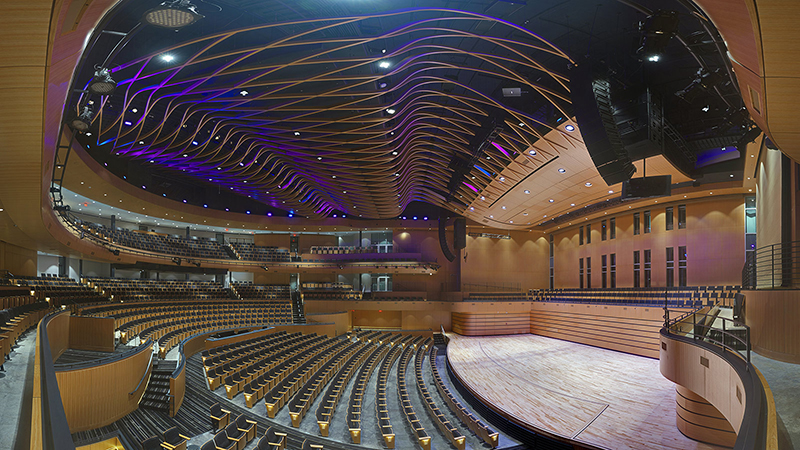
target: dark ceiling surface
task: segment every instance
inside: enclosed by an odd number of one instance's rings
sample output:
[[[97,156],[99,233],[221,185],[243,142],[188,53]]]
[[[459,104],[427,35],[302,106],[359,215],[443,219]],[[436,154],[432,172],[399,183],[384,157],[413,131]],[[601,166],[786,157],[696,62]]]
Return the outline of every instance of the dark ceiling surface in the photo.
[[[78,139],[94,157],[129,182],[151,192],[216,209],[234,208],[315,217],[344,213],[365,218],[394,218],[416,201],[460,212],[512,161],[574,113],[570,99],[570,72],[576,64],[591,64],[609,77],[621,103],[636,101],[645,88],[663,95],[665,115],[692,152],[706,154],[748,130],[740,94],[729,73],[724,46],[713,27],[687,1],[470,1],[336,0],[196,2],[197,10],[206,17],[181,31],[138,25],[143,13],[160,2],[132,0],[123,2],[107,16],[99,29],[130,33],[125,39],[115,34],[96,34],[76,74],[75,89],[84,89],[96,69],[122,40],[107,66],[118,87],[113,95],[101,97],[75,93],[66,106],[66,117],[88,104],[95,111],[91,129]],[[672,39],[658,62],[643,61],[639,23],[657,9],[677,11],[680,21],[676,38]],[[693,95],[677,96],[697,77],[698,70],[715,74],[713,86],[693,83]],[[491,130],[498,132],[493,145],[480,147]],[[554,155],[534,155],[533,168]],[[503,89],[519,89],[510,96]]]

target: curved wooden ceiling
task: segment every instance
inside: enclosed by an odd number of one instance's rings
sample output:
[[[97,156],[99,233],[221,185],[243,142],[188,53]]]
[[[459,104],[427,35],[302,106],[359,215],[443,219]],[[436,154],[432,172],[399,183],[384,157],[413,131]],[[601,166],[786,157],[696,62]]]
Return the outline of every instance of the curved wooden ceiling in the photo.
[[[375,15],[287,21],[213,33],[158,49],[128,61],[114,61],[112,75],[118,82],[117,92],[94,105],[97,110],[93,125],[98,143],[111,153],[160,167],[304,216],[323,217],[339,211],[368,218],[396,218],[411,201],[422,201],[461,212],[520,155],[528,157],[535,168],[558,154],[554,146],[530,156],[527,150],[557,125],[555,117],[568,117],[569,91],[566,77],[553,68],[564,69],[571,60],[565,53],[532,32],[504,20],[471,12],[443,9],[415,8]],[[504,128],[496,142],[482,154],[480,167],[468,167],[470,183],[460,183],[455,191],[448,187],[453,159],[471,160],[476,138],[490,118]],[[501,87],[521,88],[529,105],[522,109],[502,95]],[[380,19],[392,27],[363,31]],[[166,63],[162,56],[169,55],[175,59]],[[447,202],[448,193],[458,200]]]

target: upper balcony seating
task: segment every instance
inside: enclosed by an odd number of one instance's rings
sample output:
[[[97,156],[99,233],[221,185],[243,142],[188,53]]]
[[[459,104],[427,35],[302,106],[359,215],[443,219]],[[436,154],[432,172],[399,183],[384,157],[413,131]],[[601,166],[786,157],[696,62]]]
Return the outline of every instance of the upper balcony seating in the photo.
[[[597,303],[642,306],[654,306],[663,307],[666,301],[667,306],[671,308],[695,308],[703,306],[713,306],[719,302],[732,304],[735,294],[740,292],[740,286],[696,286],[692,287],[673,287],[590,289],[559,289],[534,291],[532,301],[566,303]]]
[[[121,228],[112,229],[102,225],[84,221],[78,223],[84,231],[88,232],[101,239],[126,247],[150,252],[166,254],[189,258],[216,259],[231,259],[222,247],[222,243],[206,238],[193,238],[189,239],[182,237],[144,231],[134,231]]]
[[[59,307],[63,305],[97,302],[106,302],[107,298],[103,297],[100,293],[91,288],[81,284],[71,278],[66,277],[44,276],[45,274],[41,277],[14,277],[9,280],[10,284],[13,285],[28,288],[38,300],[48,300],[53,307]]]
[[[270,300],[289,301],[291,296],[290,285],[258,285],[248,282],[234,282],[231,286],[238,294],[242,299],[251,300],[249,299]]]
[[[270,246],[257,246],[252,243],[246,243],[232,242],[231,245],[235,250],[242,260],[250,261],[269,262],[289,262],[291,258],[288,250]]]
[[[105,295],[115,301],[133,302],[167,300],[194,301],[205,300],[225,300],[230,298],[228,293],[220,283],[209,281],[159,280],[139,279],[121,279],[89,278],[84,280],[91,287],[98,289]]]
[[[314,254],[347,254],[370,253],[378,253],[378,247],[376,246],[365,247],[347,246],[311,246],[309,253]]]
[[[339,300],[343,301],[352,300],[362,300],[362,293],[357,291],[327,290],[317,291],[319,290],[302,290],[303,300]]]

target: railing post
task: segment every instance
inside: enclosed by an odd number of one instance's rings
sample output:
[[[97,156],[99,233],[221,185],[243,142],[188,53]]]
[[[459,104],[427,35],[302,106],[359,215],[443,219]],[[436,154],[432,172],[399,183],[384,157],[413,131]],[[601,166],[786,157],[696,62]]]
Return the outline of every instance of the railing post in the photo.
[[[697,332],[696,317],[696,313],[692,313],[693,325],[692,333],[693,335],[693,339],[697,339],[697,335],[696,330]]]
[[[725,352],[726,346],[726,319],[722,317],[722,343],[723,353]]]

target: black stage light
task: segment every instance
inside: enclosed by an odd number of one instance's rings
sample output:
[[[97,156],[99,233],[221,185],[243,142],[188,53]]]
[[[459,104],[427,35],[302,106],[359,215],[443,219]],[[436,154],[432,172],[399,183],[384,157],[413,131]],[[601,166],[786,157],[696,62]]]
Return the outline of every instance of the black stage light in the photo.
[[[658,62],[661,58],[670,40],[676,33],[678,25],[679,19],[677,12],[671,11],[659,10],[646,18],[644,22],[640,25],[640,30],[643,34],[641,40],[641,46],[638,51],[642,54],[645,60],[652,62]]]
[[[80,115],[75,118],[70,122],[70,126],[75,130],[81,132],[85,132],[89,130],[91,124],[93,113],[91,109],[87,106],[84,106],[83,110]]]
[[[116,88],[116,82],[110,77],[110,71],[106,68],[96,67],[96,71],[94,76],[88,87],[88,91],[93,94],[102,95],[112,95]]]
[[[148,24],[164,28],[175,29],[179,29],[191,25],[205,17],[198,13],[195,6],[189,0],[175,0],[164,2],[157,7],[149,10],[144,14],[143,21]]]

